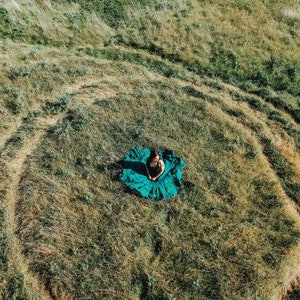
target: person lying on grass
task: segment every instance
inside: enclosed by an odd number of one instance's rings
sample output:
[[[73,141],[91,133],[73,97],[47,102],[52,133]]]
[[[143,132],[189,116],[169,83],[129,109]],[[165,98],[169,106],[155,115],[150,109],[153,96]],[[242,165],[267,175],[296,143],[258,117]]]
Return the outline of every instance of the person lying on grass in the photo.
[[[148,159],[147,158],[146,167],[147,175],[149,180],[156,181],[159,177],[164,172],[165,166],[165,165],[159,154],[156,150],[152,150]]]

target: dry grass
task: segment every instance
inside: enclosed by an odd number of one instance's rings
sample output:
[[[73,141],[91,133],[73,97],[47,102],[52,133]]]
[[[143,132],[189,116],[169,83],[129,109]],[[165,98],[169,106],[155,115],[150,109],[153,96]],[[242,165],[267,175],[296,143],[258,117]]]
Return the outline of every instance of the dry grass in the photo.
[[[37,1],[4,1],[2,7],[6,9],[13,25],[20,29],[20,38],[29,39],[31,42],[41,44],[67,45],[81,44],[103,45],[108,38],[113,35],[114,31],[98,17],[93,13],[85,13],[80,10],[80,6],[74,3],[70,5],[65,5],[54,2],[50,5],[43,5]]]
[[[143,4],[127,10],[127,17],[112,29],[94,12],[83,10],[81,5],[39,1],[4,1],[0,6],[0,63],[1,67],[0,110],[0,299],[254,299],[293,297],[287,291],[296,281],[300,263],[295,251],[299,248],[299,133],[297,78],[298,67],[291,64],[299,59],[299,29],[296,0],[276,4],[259,0],[248,3],[239,1],[215,2],[181,1]],[[185,159],[184,183],[179,195],[167,201],[158,202],[143,199],[125,188],[118,178],[121,168],[120,161],[128,150],[135,145],[142,147],[170,148]],[[254,63],[259,69],[255,77],[241,77],[238,85],[243,89],[224,83],[218,76],[231,83],[241,69],[246,75]],[[266,76],[272,81],[281,72],[291,77],[280,78],[281,90],[273,91],[274,82],[263,83]],[[261,67],[273,57],[273,70]],[[286,85],[285,78],[290,78],[293,85]]]
[[[21,199],[19,208],[22,213],[19,236],[24,243],[24,251],[43,280],[50,283],[50,292],[57,296],[68,292],[71,298],[81,298],[87,293],[95,297],[128,298],[139,295],[154,295],[165,297],[172,295],[181,298],[199,294],[200,285],[205,297],[229,297],[234,289],[237,294],[242,285],[240,267],[236,268],[234,261],[239,259],[246,270],[250,272],[245,253],[249,253],[256,270],[249,279],[254,285],[242,288],[241,295],[258,291],[263,298],[264,289],[255,284],[257,276],[272,278],[272,268],[277,259],[271,255],[274,244],[260,244],[266,234],[277,234],[271,227],[267,232],[260,229],[273,222],[264,213],[260,216],[264,206],[263,202],[256,202],[258,197],[274,193],[272,186],[265,179],[271,176],[263,157],[246,160],[244,143],[253,143],[251,136],[243,129],[235,128],[228,117],[217,107],[200,99],[194,100],[177,91],[158,92],[153,86],[161,83],[146,83],[130,80],[131,88],[113,100],[108,98],[97,102],[86,110],[71,113],[75,118],[67,118],[57,125],[43,143],[40,150],[34,154],[20,185]],[[110,176],[117,171],[112,166],[133,143],[144,147],[147,139],[149,144],[161,141],[160,147],[170,147],[182,154],[190,166],[185,179],[193,184],[183,192],[181,196],[169,203],[144,202],[138,197],[122,192],[122,185]],[[285,222],[279,204],[274,205],[274,214],[279,222]],[[148,107],[154,108],[158,106],[169,118],[163,118],[158,111],[148,118]],[[261,257],[270,255],[275,260],[269,268],[267,263],[262,264]],[[204,282],[212,271],[217,274],[216,282]],[[228,251],[236,253],[237,249],[241,252],[228,264]],[[194,124],[191,132],[191,120],[201,119],[205,127]],[[85,127],[77,128],[73,122],[86,119]],[[255,178],[253,184],[257,187],[249,190],[248,178]],[[80,278],[82,285],[75,290],[72,283]],[[266,185],[266,190],[262,195],[256,194],[256,188],[265,189],[261,184]],[[95,289],[94,280],[102,285],[103,290]],[[231,289],[226,285],[227,277],[235,278],[230,283]],[[185,264],[176,255],[187,255]],[[249,209],[249,201],[253,196],[255,200]],[[154,120],[158,126],[155,131],[152,127]],[[199,179],[203,181],[202,189],[198,184]],[[235,140],[237,136],[241,137],[240,141]],[[184,274],[180,281],[178,276]],[[173,262],[177,261],[175,269]]]
[[[252,60],[248,57],[255,57],[255,60],[265,60],[271,57],[288,57],[296,60],[299,56],[299,42],[291,36],[291,32],[284,22],[279,24],[278,20],[284,17],[287,7],[297,6],[297,1],[291,1],[283,3],[263,3],[259,1],[254,1],[247,3],[240,1],[232,1],[225,4],[221,1],[208,2],[200,4],[196,1],[181,2],[170,5],[170,9],[158,11],[134,10],[129,14],[129,25],[125,23],[124,30],[137,30],[127,37],[132,38],[140,44],[146,44],[150,41],[163,48],[166,53],[179,53],[184,60],[199,60],[204,63],[209,63],[213,47],[224,49],[233,49],[239,59],[239,67],[247,69],[251,66]],[[299,28],[295,27],[297,34],[299,36]]]

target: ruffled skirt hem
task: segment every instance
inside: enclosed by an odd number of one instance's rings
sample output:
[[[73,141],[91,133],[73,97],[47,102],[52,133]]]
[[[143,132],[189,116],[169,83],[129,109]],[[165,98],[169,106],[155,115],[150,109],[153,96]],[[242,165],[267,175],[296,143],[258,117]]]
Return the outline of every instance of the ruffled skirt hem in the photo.
[[[186,165],[182,158],[174,156],[174,151],[170,150],[166,150],[162,152],[158,151],[165,164],[165,169],[163,173],[155,182],[148,179],[146,169],[146,161],[150,154],[150,149],[146,148],[142,149],[134,147],[126,154],[123,163],[123,170],[120,175],[120,179],[130,188],[139,192],[142,197],[147,198],[153,198],[157,200],[165,199],[174,196],[179,192],[182,181],[182,168],[186,167]]]

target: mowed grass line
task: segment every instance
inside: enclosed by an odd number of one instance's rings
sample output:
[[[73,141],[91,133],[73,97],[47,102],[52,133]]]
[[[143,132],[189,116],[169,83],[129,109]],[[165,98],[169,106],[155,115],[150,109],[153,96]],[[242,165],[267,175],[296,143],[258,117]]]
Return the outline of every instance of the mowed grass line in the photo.
[[[127,61],[132,64],[136,64],[141,65],[149,69],[150,71],[158,73],[169,78],[176,78],[190,82],[191,84],[204,81],[213,88],[217,90],[223,89],[225,85],[219,82],[217,79],[213,80],[203,74],[199,75],[196,70],[190,69],[186,65],[174,64],[170,60],[151,55],[144,51],[140,51],[133,49],[115,47],[105,48],[78,48],[78,51],[97,58],[101,57],[115,61]],[[296,108],[291,108],[289,104],[281,105],[277,102],[283,101],[280,96],[270,89],[265,88],[249,89],[245,91],[236,88],[230,90],[231,94],[237,101],[249,103],[252,108],[268,115],[269,120],[277,123],[280,127],[284,128],[295,141],[298,148],[300,148],[299,133],[299,123],[295,114],[297,114],[297,104],[293,106]],[[213,100],[213,97],[200,91],[196,91],[191,88],[187,87],[187,93],[193,95],[193,92],[196,97],[205,97],[208,101]],[[297,102],[296,97],[294,100]]]
[[[299,162],[299,154],[296,143],[291,140],[290,145],[286,147],[282,146],[280,151],[276,145],[277,144],[281,145],[284,141],[284,131],[277,129],[277,122],[269,118],[271,113],[278,113],[266,105],[264,110],[259,110],[260,114],[260,118],[264,118],[263,122],[254,117],[253,107],[245,109],[245,107],[236,109],[237,103],[229,105],[232,100],[231,95],[233,91],[229,88],[227,96],[225,90],[221,97],[215,96],[215,92],[200,90],[190,85],[191,86],[184,86],[183,90],[191,96],[209,100],[212,103],[217,102],[219,107],[233,117],[237,122],[242,124],[257,135],[259,142],[263,147],[263,151],[281,181],[281,185],[289,197],[299,206],[300,188],[298,160]],[[255,157],[258,154],[258,150],[249,145],[247,155]],[[294,128],[297,128],[298,124],[294,124]],[[290,156],[294,156],[293,160]]]
[[[23,242],[40,235],[39,243],[25,244],[25,252],[33,263],[33,267],[44,281],[48,282],[52,293],[80,297],[86,293],[95,297],[121,298],[148,297],[195,297],[201,295],[208,298],[222,297],[229,298],[233,290],[237,295],[249,297],[255,291],[263,292],[264,288],[259,285],[267,269],[269,279],[277,275],[271,271],[280,261],[289,245],[295,243],[296,231],[290,235],[292,222],[283,216],[272,180],[267,181],[268,173],[260,171],[261,159],[246,157],[246,141],[253,143],[248,138],[220,117],[215,108],[205,101],[189,98],[178,90],[174,93],[167,90],[157,91],[157,87],[150,84],[139,84],[132,90],[112,100],[106,99],[97,102],[87,110],[70,111],[62,123],[55,127],[34,156],[23,177],[20,188],[21,199],[19,211],[26,212],[26,220],[32,220],[29,225],[20,221],[20,237]],[[142,146],[153,145],[173,148],[184,156],[189,166],[186,172],[186,184],[181,194],[169,202],[152,203],[124,191],[120,182],[116,181],[118,167],[116,163],[133,144]],[[282,248],[283,235],[287,244]],[[249,187],[249,172],[253,178]],[[86,234],[78,235],[78,230],[82,230]],[[80,282],[74,290],[74,282]],[[29,208],[34,206],[34,214]],[[254,260],[257,267],[252,268]]]
[[[22,141],[19,145],[14,144],[16,155],[5,156],[5,151],[1,153],[1,161],[3,161],[4,168],[1,171],[2,182],[1,183],[1,194],[3,198],[1,202],[2,224],[1,234],[2,246],[1,256],[3,264],[1,270],[1,299],[8,299],[18,298],[31,299],[51,299],[41,283],[37,281],[33,273],[29,271],[28,262],[23,256],[19,241],[15,235],[15,209],[17,196],[16,195],[17,191],[23,164],[27,157],[38,145],[39,140],[43,134],[43,130],[35,130],[35,134],[29,134],[25,139],[24,135]],[[9,141],[5,148],[9,147]]]

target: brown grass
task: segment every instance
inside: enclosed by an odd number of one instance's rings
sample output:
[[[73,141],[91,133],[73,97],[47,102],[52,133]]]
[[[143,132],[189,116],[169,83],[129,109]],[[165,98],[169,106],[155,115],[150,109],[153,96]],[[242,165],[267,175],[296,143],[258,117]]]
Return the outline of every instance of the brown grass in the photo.
[[[1,243],[0,290],[2,299],[197,299],[233,299],[254,299],[283,299],[290,288],[297,284],[299,269],[299,208],[288,194],[273,157],[265,151],[263,140],[269,140],[275,148],[278,161],[285,157],[287,178],[295,184],[299,183],[300,158],[295,136],[300,126],[288,113],[260,98],[216,78],[200,77],[179,64],[161,60],[162,53],[178,55],[190,64],[196,59],[208,65],[214,48],[233,51],[239,58],[240,67],[247,69],[253,62],[262,61],[271,56],[299,59],[297,22],[292,28],[286,8],[297,10],[296,1],[274,4],[258,1],[247,3],[237,1],[205,3],[179,1],[159,9],[139,7],[128,12],[128,17],[118,28],[110,29],[95,13],[87,13],[83,23],[80,6],[63,4],[52,1],[51,5],[30,1],[5,1],[0,6],[6,8],[12,23],[25,29],[23,41],[0,41],[1,86],[0,115],[0,232]],[[188,163],[184,173],[184,183],[179,195],[167,201],[158,202],[143,199],[125,188],[118,179],[119,159],[134,145],[144,147],[171,148]],[[122,47],[113,45],[119,37],[114,34],[124,34],[127,57]],[[46,35],[48,46],[37,45],[31,37]],[[147,53],[147,47],[153,43],[162,48],[160,53]],[[298,109],[295,97],[286,101]],[[135,41],[142,50],[133,49],[130,42]],[[282,121],[269,117],[275,111]],[[107,50],[106,59],[101,58],[101,50]],[[113,57],[117,52],[124,60]],[[167,73],[164,67],[175,72]],[[71,21],[73,15],[80,19]]]

